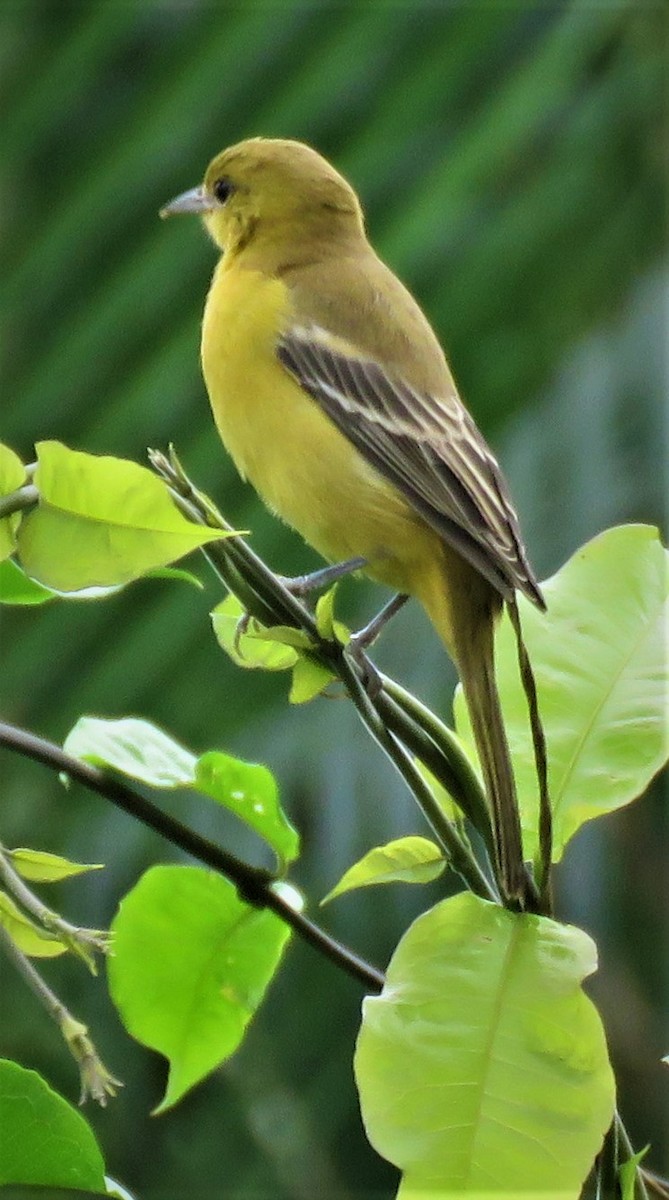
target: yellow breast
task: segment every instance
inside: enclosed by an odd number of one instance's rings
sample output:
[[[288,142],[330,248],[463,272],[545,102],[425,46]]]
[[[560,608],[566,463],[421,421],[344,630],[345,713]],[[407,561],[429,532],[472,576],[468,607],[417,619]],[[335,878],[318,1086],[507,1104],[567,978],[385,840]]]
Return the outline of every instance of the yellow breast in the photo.
[[[214,275],[205,310],[202,335],[203,371],[218,431],[242,476],[251,482],[266,503],[325,557],[335,562],[362,555],[374,565],[369,574],[401,590],[413,591],[411,572],[413,561],[425,556],[425,541],[437,539],[394,488],[376,472],[284,368],[276,356],[277,336],[290,325],[292,316],[289,292],[281,280],[226,264],[224,259]]]

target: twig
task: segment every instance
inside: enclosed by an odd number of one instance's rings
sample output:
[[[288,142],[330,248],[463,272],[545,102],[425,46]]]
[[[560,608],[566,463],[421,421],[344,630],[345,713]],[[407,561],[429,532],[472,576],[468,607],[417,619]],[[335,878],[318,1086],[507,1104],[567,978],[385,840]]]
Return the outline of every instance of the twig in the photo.
[[[382,674],[382,699],[385,713],[392,728],[400,719],[397,713],[398,708],[405,719],[401,724],[406,736],[410,736],[408,726],[410,722],[433,747],[432,753],[428,759],[429,747],[423,744],[423,753],[418,752],[421,759],[444,786],[482,837],[488,850],[492,852],[492,834],[489,813],[484,793],[474,770],[455,735],[430,709],[395,681]]]
[[[383,974],[360,958],[295,909],[274,890],[272,877],[266,872],[250,866],[170,816],[123,782],[100,768],[70,757],[57,745],[12,725],[0,722],[0,743],[11,750],[41,763],[59,773],[64,773],[105,798],[153,830],[165,839],[233,882],[243,900],[256,907],[270,909],[300,936],[336,965],[372,991],[379,992],[385,983]]]
[[[20,876],[11,865],[6,849],[0,844],[0,877],[5,885],[27,912],[31,914],[47,931],[54,934],[72,951],[82,957],[94,975],[96,971],[93,952],[107,953],[109,946],[110,936],[105,930],[96,930],[75,926],[45,905],[27,886]]]
[[[527,703],[539,792],[539,911],[551,916],[553,907],[552,894],[552,811],[549,794],[547,753],[545,735],[539,709],[535,677],[524,640],[517,602],[515,597],[507,601],[506,605],[516,641],[521,680]]]
[[[341,670],[341,676],[363,722],[373,737],[391,760],[405,780],[436,836],[448,854],[450,864],[474,893],[488,900],[495,900],[496,896],[491,884],[483,872],[471,851],[439,804],[432,790],[418,770],[410,755],[388,728],[354,672],[344,658]]]
[[[0,498],[0,519],[2,519],[32,507],[39,501],[39,493],[37,487],[32,484],[27,484],[14,491]]]
[[[80,1104],[90,1096],[104,1107],[108,1096],[114,1096],[118,1087],[123,1085],[114,1077],[103,1064],[88,1033],[87,1027],[76,1019],[44,980],[35,967],[16,945],[5,929],[0,926],[0,940],[7,955],[14,963],[24,980],[51,1018],[58,1026],[65,1041],[79,1068],[81,1084]]]
[[[303,629],[316,643],[320,640],[314,617],[310,611],[259,558],[244,539],[238,536],[221,542],[213,542],[202,549],[205,556],[231,589],[236,590],[230,579],[230,565],[237,573],[237,578],[249,591],[249,598],[257,597],[265,606],[265,617],[253,610],[253,615],[263,623],[292,624]],[[150,462],[168,485],[179,508],[191,521],[232,533],[236,532],[209,500],[196,490],[181,468],[173,449],[170,461],[158,451],[149,451]]]
[[[467,796],[473,789],[475,776],[463,756],[446,758],[443,747],[421,732],[416,707],[409,726],[381,690],[373,698],[365,689],[343,646],[320,636],[313,615],[252,550],[242,537],[235,537],[203,547],[205,556],[227,585],[263,625],[290,624],[304,630],[314,644],[313,653],[339,676],[367,729],[401,774],[448,854],[452,865],[476,894],[495,900],[496,894],[468,846],[441,808],[401,742],[406,739],[408,747],[420,756],[420,749],[426,752],[437,777],[457,796]],[[196,490],[185,474],[173,452],[169,461],[160,452],[150,451],[150,458],[154,467],[170,486],[177,504],[191,520],[230,532],[232,528],[208,499]],[[485,800],[481,797],[477,812],[483,837],[489,829],[488,813],[483,817]],[[355,656],[363,669],[369,660],[359,650]],[[243,585],[240,590],[231,574],[230,565]],[[398,737],[384,718],[391,715]]]

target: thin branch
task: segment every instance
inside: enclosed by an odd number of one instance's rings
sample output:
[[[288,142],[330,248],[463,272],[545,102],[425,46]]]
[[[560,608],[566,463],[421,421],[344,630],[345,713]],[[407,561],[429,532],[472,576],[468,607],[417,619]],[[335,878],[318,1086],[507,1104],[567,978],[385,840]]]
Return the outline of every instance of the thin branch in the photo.
[[[265,625],[290,624],[304,630],[314,644],[314,654],[339,676],[368,731],[399,771],[448,854],[454,868],[476,894],[495,900],[496,894],[466,842],[440,807],[431,790],[401,743],[406,740],[407,747],[420,757],[420,749],[428,754],[430,768],[456,798],[472,793],[474,774],[462,755],[446,757],[443,747],[420,729],[420,714],[418,707],[410,716],[410,724],[400,716],[381,687],[373,697],[360,680],[360,670],[367,670],[372,678],[376,670],[360,650],[355,653],[356,671],[345,647],[320,635],[313,615],[239,536],[203,547],[203,552],[214,569],[252,614]],[[196,490],[185,474],[173,452],[169,462],[160,452],[150,451],[153,466],[171,488],[176,503],[191,520],[230,532],[232,528],[208,499]],[[470,813],[476,812],[483,838],[490,832],[485,801],[482,796],[477,809],[472,802]],[[239,589],[231,573],[231,565],[243,585]],[[385,718],[393,717],[397,737]]]
[[[0,498],[0,519],[6,518],[14,514],[34,506],[39,501],[39,493],[37,487],[32,484],[27,484],[14,491]]]
[[[407,719],[416,721],[414,728],[409,728],[409,740],[415,737],[416,726],[434,739],[434,746],[439,745],[441,753],[436,765],[440,772],[433,772],[439,781],[443,782],[450,794],[484,839],[488,855],[493,857],[492,834],[485,796],[473,769],[454,734],[425,706],[410,693],[384,676],[384,688],[387,694],[384,710],[390,728],[397,729],[399,721],[404,732],[403,740],[409,744],[406,731]],[[533,877],[529,869],[524,866],[526,895],[534,911],[540,911],[541,900]],[[431,767],[430,759],[422,755],[419,747],[417,753],[426,766]],[[443,778],[446,770],[446,779],[453,778],[451,787]],[[493,893],[493,898],[500,904],[499,893]]]
[[[516,642],[521,681],[527,702],[539,793],[539,893],[540,911],[547,915],[552,915],[552,845],[553,841],[552,812],[549,793],[547,753],[545,734],[540,715],[535,677],[523,636],[518,605],[514,596],[506,605]]]
[[[237,572],[237,576],[250,591],[250,599],[255,595],[266,606],[265,618],[253,611],[252,615],[264,623],[269,619],[270,624],[292,624],[303,629],[317,643],[320,639],[313,614],[264,563],[243,538],[238,536],[224,541],[213,542],[202,549],[205,556],[234,591],[234,586],[226,581],[230,576],[230,564]],[[196,490],[180,466],[173,449],[170,462],[158,451],[149,451],[150,462],[168,485],[179,508],[191,521],[231,533],[236,532],[208,498]]]
[[[0,941],[7,956],[11,957],[30,989],[40,1002],[51,1018],[59,1025],[63,1016],[67,1011],[64,1005],[44,980],[33,964],[14,942],[5,928],[0,925]]]
[[[78,1021],[44,980],[34,965],[18,947],[5,929],[0,926],[0,941],[6,954],[13,962],[26,983],[50,1017],[58,1026],[65,1041],[79,1068],[81,1084],[80,1104],[90,1096],[104,1107],[108,1096],[115,1096],[117,1088],[123,1085],[106,1068],[99,1056],[84,1024]]]
[[[423,734],[423,738],[431,743],[433,749],[430,758],[418,754],[435,776],[444,786],[482,837],[489,851],[493,848],[491,823],[485,795],[474,769],[465,754],[457,737],[430,709],[395,681],[382,675],[383,701],[388,700],[385,711],[391,727],[398,722],[397,708],[405,718],[402,727],[407,736],[409,722]],[[423,752],[426,756],[430,750],[424,743]]]
[[[76,759],[64,753],[59,746],[19,728],[0,722],[0,744],[59,773],[64,773],[103,797],[156,832],[163,838],[229,879],[236,887],[241,898],[255,907],[270,909],[307,942],[336,965],[372,991],[379,992],[385,983],[383,974],[360,958],[287,903],[273,888],[273,878],[266,872],[252,867],[170,816],[123,782],[100,768]]]
[[[106,931],[80,927],[73,925],[47,906],[32,891],[12,866],[6,849],[0,844],[0,877],[8,890],[23,907],[30,914],[50,933],[55,934],[68,948],[81,957],[94,975],[96,971],[93,952],[108,953],[110,936]]]
[[[389,730],[354,672],[344,658],[342,666],[342,678],[363,722],[373,737],[391,760],[405,780],[437,838],[446,851],[451,865],[474,893],[488,900],[496,900],[496,895],[469,847],[460,835],[439,804],[434,794],[405,748]]]
[[[614,1122],[614,1128],[619,1147],[623,1150],[626,1156],[626,1160],[633,1158],[635,1152],[632,1145],[630,1138],[619,1112],[616,1110]],[[649,1195],[644,1177],[643,1169],[637,1166],[636,1170],[635,1189],[635,1200],[649,1200]]]

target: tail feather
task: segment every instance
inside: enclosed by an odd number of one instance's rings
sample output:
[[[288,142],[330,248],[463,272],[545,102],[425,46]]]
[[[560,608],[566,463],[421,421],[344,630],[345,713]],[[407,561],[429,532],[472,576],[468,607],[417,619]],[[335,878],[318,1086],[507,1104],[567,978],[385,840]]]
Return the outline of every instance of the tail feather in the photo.
[[[494,661],[494,624],[491,615],[476,624],[469,637],[458,639],[457,662],[482,770],[486,792],[490,803],[498,879],[503,892],[509,899],[523,899],[527,886],[527,877],[523,860],[522,837],[514,777],[495,678]]]
[[[534,908],[533,884],[524,864],[520,821],[514,778],[495,677],[494,644],[494,627],[503,605],[502,597],[482,576],[447,546],[442,545],[442,562],[436,561],[432,571],[425,572],[414,589],[454,662],[460,678],[468,708],[490,811],[496,873],[503,897]]]

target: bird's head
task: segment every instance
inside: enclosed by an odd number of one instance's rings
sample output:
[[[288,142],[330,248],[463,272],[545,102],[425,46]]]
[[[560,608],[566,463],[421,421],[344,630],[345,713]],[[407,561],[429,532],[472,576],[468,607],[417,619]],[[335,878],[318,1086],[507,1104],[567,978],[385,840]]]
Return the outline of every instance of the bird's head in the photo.
[[[161,210],[162,217],[183,213],[199,213],[215,243],[224,251],[231,253],[241,250],[254,239],[291,238],[304,239],[311,235],[323,239],[363,233],[363,218],[356,194],[342,176],[318,153],[303,143],[287,140],[254,138],[244,141],[221,152],[208,165],[202,185],[178,196]]]

